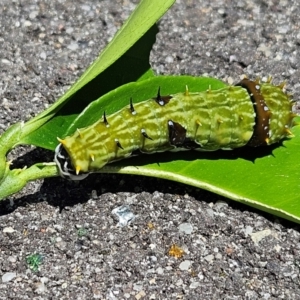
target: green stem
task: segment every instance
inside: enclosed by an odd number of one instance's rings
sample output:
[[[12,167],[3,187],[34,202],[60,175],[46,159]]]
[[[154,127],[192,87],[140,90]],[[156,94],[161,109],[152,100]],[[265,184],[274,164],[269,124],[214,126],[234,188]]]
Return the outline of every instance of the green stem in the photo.
[[[33,181],[37,179],[41,179],[45,178],[58,176],[57,168],[55,163],[38,163],[34,165],[27,169],[17,169],[9,170],[9,164],[7,161],[5,168],[4,176],[0,181],[0,200],[1,200],[12,194],[17,192],[23,188],[29,181]]]

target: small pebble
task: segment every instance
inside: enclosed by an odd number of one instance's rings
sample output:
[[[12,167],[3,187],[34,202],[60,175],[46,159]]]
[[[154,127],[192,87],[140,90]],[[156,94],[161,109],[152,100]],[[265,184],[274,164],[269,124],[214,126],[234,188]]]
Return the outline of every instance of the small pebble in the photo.
[[[214,255],[208,255],[203,258],[208,262],[212,262],[214,258]]]
[[[189,287],[192,289],[194,289],[198,287],[199,286],[199,282],[192,282]]]
[[[191,234],[193,232],[193,228],[191,224],[189,223],[184,223],[180,224],[178,228],[179,228],[179,232],[181,232],[187,234]]]
[[[266,229],[268,230],[264,230],[250,234],[252,241],[256,244],[257,244],[263,239],[268,236],[272,233],[270,229]]]
[[[67,47],[68,49],[74,51],[78,49],[79,47],[79,46],[77,42],[74,42],[70,43]]]
[[[3,230],[4,233],[13,233],[15,230],[11,227],[5,227]]]
[[[181,262],[179,266],[179,269],[183,271],[185,271],[189,269],[192,264],[193,263],[189,260],[184,260],[186,261]]]
[[[41,52],[40,54],[40,58],[44,60],[46,60],[47,56],[46,52]]]
[[[23,23],[24,27],[29,27],[33,24],[29,21],[27,20]]]
[[[16,277],[16,273],[12,272],[9,272],[5,273],[2,277],[2,281],[3,283],[11,281],[12,279]]]

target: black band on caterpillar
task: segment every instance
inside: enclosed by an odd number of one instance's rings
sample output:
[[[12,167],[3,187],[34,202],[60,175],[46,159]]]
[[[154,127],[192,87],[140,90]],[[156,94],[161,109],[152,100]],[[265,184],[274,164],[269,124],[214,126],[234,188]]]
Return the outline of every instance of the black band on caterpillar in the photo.
[[[165,96],[160,96],[160,87],[156,97],[133,105],[131,98],[128,106],[109,116],[104,115],[99,121],[89,127],[78,130],[71,136],[59,140],[60,143],[55,150],[55,160],[62,176],[77,180],[85,178],[90,172],[95,172],[107,164],[133,155],[137,153],[152,153],[166,151],[174,151],[192,149],[204,151],[211,151],[219,149],[233,149],[247,145],[255,147],[272,144],[292,135],[290,129],[294,115],[291,110],[293,105],[288,96],[282,91],[283,85],[275,86],[269,82],[265,83],[243,79],[239,84],[216,90],[209,90],[197,93],[186,92]]]

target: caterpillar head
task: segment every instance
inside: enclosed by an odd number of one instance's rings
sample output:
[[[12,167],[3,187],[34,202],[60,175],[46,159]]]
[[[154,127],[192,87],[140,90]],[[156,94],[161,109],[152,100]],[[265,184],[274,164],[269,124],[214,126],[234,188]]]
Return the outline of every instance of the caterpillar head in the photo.
[[[54,160],[57,165],[58,169],[59,167],[59,172],[62,177],[66,177],[71,179],[72,180],[81,180],[86,178],[89,174],[90,173],[87,173],[77,174],[76,171],[73,166],[69,155],[61,143],[56,147],[55,152]]]

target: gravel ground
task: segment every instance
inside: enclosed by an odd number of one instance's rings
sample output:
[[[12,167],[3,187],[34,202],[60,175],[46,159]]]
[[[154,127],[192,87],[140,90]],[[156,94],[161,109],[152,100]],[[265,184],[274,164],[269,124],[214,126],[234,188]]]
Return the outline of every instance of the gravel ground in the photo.
[[[91,175],[88,180],[76,183],[57,178],[30,183],[22,192],[0,203],[0,299],[300,299],[299,276],[300,259],[299,226],[252,209],[207,192],[164,180],[131,176],[103,175]],[[272,75],[275,82],[288,81],[288,90],[299,100],[299,82],[300,6],[296,0],[247,1],[229,0],[178,1],[159,23],[160,32],[151,55],[151,64],[158,74],[205,74],[225,80],[237,82],[242,74],[265,77]],[[27,120],[49,106],[74,82],[105,46],[134,8],[138,1],[120,0],[86,1],[70,0],[34,1],[1,0],[0,35],[1,47],[0,58],[1,82],[0,132],[19,120]],[[52,153],[23,146],[12,152],[12,157],[21,156],[21,161],[27,162],[52,160]],[[132,222],[123,228],[113,211],[120,207],[131,212]],[[36,271],[30,269],[25,258],[35,253],[41,262]]]

